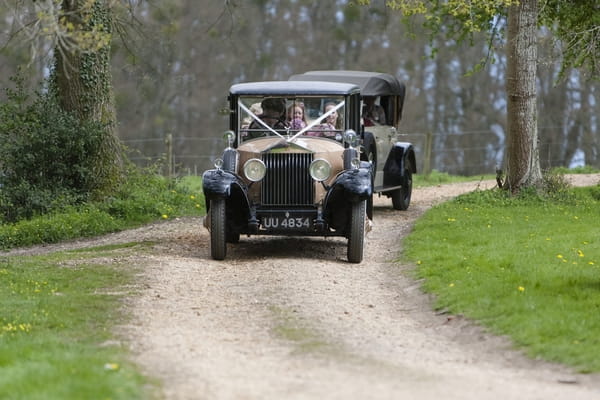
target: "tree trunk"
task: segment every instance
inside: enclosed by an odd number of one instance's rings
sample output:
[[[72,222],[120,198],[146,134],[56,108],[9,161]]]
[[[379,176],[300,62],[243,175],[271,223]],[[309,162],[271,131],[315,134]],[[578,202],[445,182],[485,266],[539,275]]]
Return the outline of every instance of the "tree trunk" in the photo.
[[[507,79],[506,83],[507,101],[507,146],[506,187],[512,191],[516,191],[525,186],[538,186],[542,180],[539,157],[539,149],[537,125],[536,86],[537,51],[537,0],[521,0],[518,5],[510,6],[508,13],[507,51]]]
[[[122,161],[120,144],[116,134],[116,115],[110,65],[110,40],[104,45],[77,42],[76,38],[69,38],[55,49],[54,85],[59,103],[63,109],[76,115],[80,120],[97,122],[104,126],[104,136],[94,163],[98,190],[107,190],[117,181]],[[64,18],[78,30],[88,33],[94,31],[110,35],[112,23],[110,7],[105,0],[96,0],[90,8],[85,8],[83,0],[63,0],[62,7]]]

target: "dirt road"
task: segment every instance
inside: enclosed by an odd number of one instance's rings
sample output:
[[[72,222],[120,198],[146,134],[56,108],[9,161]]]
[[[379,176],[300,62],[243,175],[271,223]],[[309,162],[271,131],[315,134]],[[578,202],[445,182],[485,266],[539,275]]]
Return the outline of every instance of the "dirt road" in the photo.
[[[146,373],[161,381],[164,399],[544,399],[600,399],[600,376],[578,375],[560,366],[526,359],[504,339],[492,336],[462,317],[431,312],[431,299],[420,292],[419,285],[406,273],[413,267],[397,261],[404,237],[417,217],[433,204],[466,191],[493,186],[491,181],[414,190],[411,208],[405,212],[393,211],[389,200],[382,198],[376,201],[374,225],[368,236],[364,262],[358,265],[345,263],[346,241],[339,239],[327,239],[243,237],[239,244],[229,246],[227,260],[220,263],[209,258],[208,234],[201,226],[201,219],[187,219],[156,225],[105,237],[102,241],[149,240],[158,242],[152,254],[127,260],[144,266],[139,282],[139,296],[130,298],[126,306],[134,317],[130,324],[121,328],[120,333],[133,352],[134,359]],[[595,184],[600,177],[589,177],[589,184]],[[584,177],[579,175],[577,184],[585,184]]]

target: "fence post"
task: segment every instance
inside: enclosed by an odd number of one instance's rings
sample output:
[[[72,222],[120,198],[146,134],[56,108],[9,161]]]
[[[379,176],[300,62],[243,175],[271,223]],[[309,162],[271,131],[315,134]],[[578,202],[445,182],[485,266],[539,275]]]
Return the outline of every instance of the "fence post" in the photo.
[[[429,176],[431,172],[431,157],[433,142],[433,133],[428,131],[426,134],[425,147],[424,162],[424,166],[423,171],[425,175],[425,176]]]
[[[166,152],[167,174],[167,178],[172,180],[173,176],[173,140],[172,135],[170,132],[166,137],[165,142],[166,148]]]

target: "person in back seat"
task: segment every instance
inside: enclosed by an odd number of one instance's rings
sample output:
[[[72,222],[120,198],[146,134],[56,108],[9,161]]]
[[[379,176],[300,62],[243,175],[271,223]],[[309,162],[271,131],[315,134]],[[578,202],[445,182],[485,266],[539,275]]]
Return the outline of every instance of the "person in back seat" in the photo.
[[[376,104],[376,96],[364,96],[363,98],[364,104],[362,112],[363,120],[365,126],[384,125],[386,124],[386,119],[385,112],[382,107],[378,104]]]
[[[287,118],[288,118],[287,122],[291,129],[298,130],[302,129],[307,126],[307,123],[305,115],[305,108],[304,103],[300,102],[295,102],[287,108]]]

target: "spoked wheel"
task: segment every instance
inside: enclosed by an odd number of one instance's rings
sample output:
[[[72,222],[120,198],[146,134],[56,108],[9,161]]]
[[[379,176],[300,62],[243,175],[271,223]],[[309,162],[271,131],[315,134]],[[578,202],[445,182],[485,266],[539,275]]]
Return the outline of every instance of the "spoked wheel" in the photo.
[[[352,204],[350,228],[348,239],[347,257],[349,262],[354,263],[359,263],[363,261],[364,240],[365,230],[366,208],[366,200]]]
[[[404,172],[404,182],[401,188],[392,191],[391,196],[392,200],[393,208],[397,210],[407,210],[410,204],[412,189],[412,171],[408,165]]]
[[[226,256],[226,216],[225,199],[213,199],[210,203],[210,228],[211,250],[211,257],[216,260],[223,260]]]

